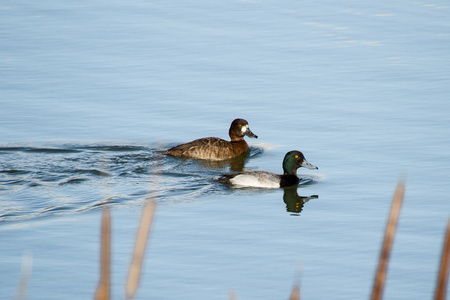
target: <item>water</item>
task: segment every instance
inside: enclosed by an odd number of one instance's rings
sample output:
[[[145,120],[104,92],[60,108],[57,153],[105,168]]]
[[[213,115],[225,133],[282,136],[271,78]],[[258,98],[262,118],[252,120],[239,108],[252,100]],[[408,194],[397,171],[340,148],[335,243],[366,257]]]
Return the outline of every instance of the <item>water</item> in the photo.
[[[449,214],[448,187],[450,148],[448,125],[450,120],[449,85],[449,8],[445,2],[403,1],[374,3],[319,1],[308,3],[259,1],[193,2],[67,2],[43,1],[32,3],[7,1],[0,5],[0,208],[0,288],[5,299],[12,298],[19,280],[22,255],[32,255],[32,272],[28,293],[30,299],[91,298],[98,280],[100,209],[110,198],[113,217],[113,252],[112,273],[114,298],[121,299],[140,208],[147,194],[158,195],[158,207],[137,299],[225,299],[230,290],[235,290],[239,299],[287,299],[293,284],[300,279],[304,299],[364,299],[369,295],[391,198],[397,179],[406,176],[406,194],[387,277],[386,299],[431,299],[434,290],[444,231]],[[230,122],[236,117],[246,118],[259,140],[250,140],[251,150],[247,159],[218,165],[161,156],[168,147],[200,137],[215,136],[226,138]],[[281,160],[287,151],[299,149],[319,171],[299,170],[303,176],[314,180],[294,190],[233,189],[213,182],[220,174],[241,169],[281,172]]]

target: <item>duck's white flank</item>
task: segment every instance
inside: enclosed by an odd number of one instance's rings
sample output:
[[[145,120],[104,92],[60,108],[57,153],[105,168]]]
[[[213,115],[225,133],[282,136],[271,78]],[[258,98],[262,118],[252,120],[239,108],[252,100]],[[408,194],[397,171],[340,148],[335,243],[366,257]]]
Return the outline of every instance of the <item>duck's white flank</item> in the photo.
[[[273,173],[261,171],[256,171],[237,175],[229,180],[232,184],[241,187],[248,187],[269,188],[280,188],[280,179],[279,175]]]

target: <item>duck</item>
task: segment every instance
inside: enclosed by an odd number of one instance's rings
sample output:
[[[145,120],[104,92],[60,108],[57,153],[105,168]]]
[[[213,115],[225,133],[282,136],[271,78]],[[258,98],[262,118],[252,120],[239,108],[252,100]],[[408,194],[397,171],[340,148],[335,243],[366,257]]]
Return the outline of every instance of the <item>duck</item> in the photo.
[[[165,154],[170,156],[190,158],[207,160],[218,161],[234,158],[248,151],[248,145],[243,136],[247,136],[251,138],[259,138],[250,129],[247,121],[239,118],[232,121],[229,130],[229,134],[231,141],[227,141],[216,137],[208,137],[199,139],[170,148]]]
[[[226,174],[215,180],[217,182],[243,187],[275,188],[282,188],[297,185],[300,181],[297,175],[297,168],[303,167],[314,170],[318,170],[318,167],[311,164],[306,160],[302,152],[295,150],[288,152],[284,157],[282,165],[284,173],[280,175],[271,172],[263,171],[255,171]]]

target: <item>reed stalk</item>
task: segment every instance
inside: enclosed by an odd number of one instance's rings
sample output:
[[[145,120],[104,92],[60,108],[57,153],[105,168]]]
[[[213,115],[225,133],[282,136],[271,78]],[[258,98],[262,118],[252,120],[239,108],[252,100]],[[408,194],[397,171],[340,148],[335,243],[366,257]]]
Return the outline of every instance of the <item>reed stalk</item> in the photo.
[[[449,271],[450,257],[450,220],[449,218],[447,225],[442,252],[438,278],[436,286],[435,295],[434,300],[446,300],[446,292],[447,288]]]
[[[235,300],[239,299],[237,297],[237,292],[234,290],[229,290],[228,295],[228,299],[231,300]]]
[[[299,284],[295,284],[293,288],[292,289],[291,294],[289,298],[289,300],[300,300],[300,288]]]
[[[150,233],[154,217],[154,213],[156,208],[156,201],[153,199],[147,199],[142,211],[140,222],[136,235],[134,248],[132,258],[130,263],[128,275],[125,290],[125,295],[126,299],[134,299],[140,280],[142,269],[143,260],[145,255],[148,238]]]
[[[31,275],[32,269],[33,258],[31,253],[25,253],[22,257],[22,263],[19,283],[15,294],[13,299],[16,300],[22,300],[27,299],[27,297],[28,287]]]
[[[391,205],[390,212],[386,226],[385,231],[384,240],[375,277],[374,283],[371,296],[371,300],[378,300],[382,299],[387,273],[387,269],[390,255],[393,243],[398,221],[404,194],[405,186],[404,182],[400,181],[397,185]]]
[[[100,255],[101,259],[100,266],[100,279],[94,297],[95,300],[108,300],[111,298],[110,285],[110,274],[111,252],[111,215],[109,205],[105,205],[102,210],[101,231],[101,246]]]

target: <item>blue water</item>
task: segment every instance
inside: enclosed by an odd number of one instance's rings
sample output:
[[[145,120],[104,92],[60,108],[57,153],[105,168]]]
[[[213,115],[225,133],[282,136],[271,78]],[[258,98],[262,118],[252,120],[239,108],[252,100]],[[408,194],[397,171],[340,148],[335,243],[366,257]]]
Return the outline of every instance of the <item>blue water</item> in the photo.
[[[299,280],[304,299],[363,299],[369,296],[392,194],[399,178],[406,177],[406,193],[389,267],[385,299],[432,299],[445,229],[450,213],[448,190],[450,151],[450,76],[450,6],[444,1],[379,1],[375,3],[320,1],[305,3],[290,1],[201,1],[63,2],[49,1],[32,2],[4,1],[0,6],[0,288],[2,296],[11,300],[18,285],[23,255],[32,257],[32,270],[28,291],[29,299],[90,299],[98,282],[100,215],[106,199],[111,201],[113,224],[112,290],[114,299],[121,299],[140,210],[147,194],[158,196],[158,207],[137,299],[226,299],[229,291],[235,291],[239,299],[287,299],[293,284]],[[238,117],[247,119],[258,140],[249,140],[251,150],[246,160],[214,164],[161,156],[164,150],[180,143],[207,136],[226,138],[230,122]],[[301,150],[318,171],[299,169],[301,176],[314,180],[293,190],[234,189],[213,182],[220,174],[242,169],[281,172],[281,161],[287,150]]]

